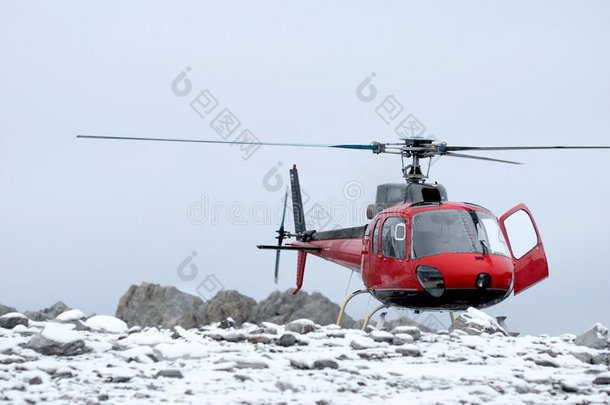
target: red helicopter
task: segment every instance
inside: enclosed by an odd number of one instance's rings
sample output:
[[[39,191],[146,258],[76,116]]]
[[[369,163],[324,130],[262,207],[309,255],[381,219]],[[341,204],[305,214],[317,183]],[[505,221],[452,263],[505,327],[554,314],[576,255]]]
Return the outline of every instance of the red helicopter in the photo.
[[[415,137],[404,139],[399,143],[373,143],[369,145],[334,145],[266,143],[260,145],[322,147],[362,150],[370,150],[375,154],[388,153],[401,155],[403,163],[402,172],[406,182],[398,184],[382,184],[377,187],[376,201],[367,208],[368,225],[319,232],[306,229],[298,173],[295,165],[290,171],[292,202],[295,226],[295,233],[285,231],[284,226],[288,191],[284,199],[284,209],[276,245],[257,245],[258,249],[276,249],[275,280],[277,284],[280,254],[283,249],[297,251],[297,286],[293,295],[302,288],[307,253],[338,264],[361,274],[366,289],[354,292],[344,302],[337,323],[339,324],[346,305],[357,294],[369,293],[382,303],[367,316],[364,327],[374,313],[383,308],[394,306],[420,310],[441,310],[454,311],[465,310],[469,307],[484,308],[497,304],[511,295],[519,293],[548,277],[549,269],[541,237],[531,213],[524,204],[517,205],[498,219],[488,210],[476,204],[448,201],[446,189],[440,184],[427,182],[430,166],[426,175],[422,173],[420,160],[437,156],[450,156],[514,164],[521,164],[517,162],[457,153],[464,151],[536,150],[551,149],[610,149],[610,146],[558,146],[490,147],[450,146],[431,139]],[[209,143],[250,144],[244,142],[78,135],[82,138]],[[296,238],[295,243],[283,244],[287,238]],[[412,159],[411,164],[405,165],[405,159]]]

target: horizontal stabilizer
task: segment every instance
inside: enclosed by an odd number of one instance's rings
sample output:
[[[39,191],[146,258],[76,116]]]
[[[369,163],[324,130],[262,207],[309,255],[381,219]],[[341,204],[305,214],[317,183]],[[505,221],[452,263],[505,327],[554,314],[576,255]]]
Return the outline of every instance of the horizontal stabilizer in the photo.
[[[262,249],[286,250],[303,251],[321,252],[321,248],[317,247],[309,246],[287,246],[267,245],[257,245],[257,248]]]

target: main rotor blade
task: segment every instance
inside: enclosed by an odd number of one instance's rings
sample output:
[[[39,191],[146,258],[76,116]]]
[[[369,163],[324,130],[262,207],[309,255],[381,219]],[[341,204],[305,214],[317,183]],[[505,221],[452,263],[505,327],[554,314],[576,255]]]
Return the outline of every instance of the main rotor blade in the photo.
[[[520,165],[523,163],[511,161],[498,159],[491,158],[478,156],[464,154],[460,154],[451,152],[447,152],[443,154],[445,155],[455,157],[483,160],[496,162],[512,164]]]
[[[493,151],[514,150],[541,150],[564,149],[610,149],[610,146],[517,146],[511,147],[513,146],[506,147],[502,146],[498,147],[481,147],[459,146],[445,146],[440,148],[442,152],[443,151],[454,151],[477,150]]]
[[[210,144],[226,144],[249,145],[278,146],[303,147],[341,148],[344,149],[375,150],[379,149],[381,145],[375,144],[368,145],[354,144],[333,145],[329,144],[311,144],[291,143],[269,142],[258,142],[236,141],[225,141],[209,140],[187,139],[159,138],[139,137],[102,136],[86,135],[77,135],[77,138],[99,139],[118,140],[154,141],[167,142],[205,143]]]

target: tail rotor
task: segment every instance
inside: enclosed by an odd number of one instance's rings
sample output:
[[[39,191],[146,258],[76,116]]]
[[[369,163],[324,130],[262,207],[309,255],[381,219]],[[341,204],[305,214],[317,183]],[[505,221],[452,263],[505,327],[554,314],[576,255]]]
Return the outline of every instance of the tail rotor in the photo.
[[[279,240],[277,246],[280,247],[286,235],[284,228],[285,216],[286,212],[288,192],[288,188],[286,188],[286,192],[284,198],[283,210],[280,228],[276,231],[279,235],[275,238]],[[278,282],[278,275],[279,271],[280,255],[281,251],[279,248],[276,252],[275,268],[274,275],[274,281],[276,285]]]

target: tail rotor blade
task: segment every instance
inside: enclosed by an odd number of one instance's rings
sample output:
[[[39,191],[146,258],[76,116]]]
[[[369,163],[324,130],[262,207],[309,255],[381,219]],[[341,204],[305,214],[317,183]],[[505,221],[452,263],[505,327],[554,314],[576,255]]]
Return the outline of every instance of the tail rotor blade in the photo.
[[[279,265],[280,261],[280,254],[281,250],[277,250],[276,253],[275,265],[274,278],[274,283],[277,284],[278,284]]]
[[[288,193],[288,188],[287,186],[286,191],[284,198],[283,210],[281,222],[280,227],[278,231],[278,246],[281,246],[285,236],[284,225],[286,212]],[[277,249],[276,254],[275,266],[274,275],[274,281],[276,285],[278,282],[279,267],[280,259],[280,254],[281,250]]]

